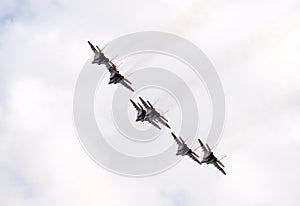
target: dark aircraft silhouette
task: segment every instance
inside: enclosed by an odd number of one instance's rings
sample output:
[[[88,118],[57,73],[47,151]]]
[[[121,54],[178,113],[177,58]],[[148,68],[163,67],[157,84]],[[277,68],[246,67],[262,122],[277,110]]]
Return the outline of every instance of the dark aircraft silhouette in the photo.
[[[187,155],[188,156],[191,158],[199,164],[201,165],[201,163],[198,158],[200,157],[191,149],[190,149],[184,141],[180,136],[178,137],[173,133],[171,133],[178,146],[177,152],[176,155],[180,155],[183,156]]]
[[[134,92],[134,89],[130,86],[132,83],[122,75],[119,72],[114,64],[110,61],[105,65],[110,73],[110,79],[108,83],[109,84],[115,84],[119,83],[131,91]]]
[[[208,144],[206,144],[207,148],[205,146],[199,138],[198,140],[202,149],[204,153],[203,160],[202,158],[201,164],[204,163],[208,164],[212,164],[225,175],[226,175],[226,174],[222,167],[224,167],[224,166],[221,162],[221,161],[216,158],[218,157],[215,157]]]
[[[92,45],[94,44],[90,44],[92,43],[88,41],[88,45],[89,44],[91,48],[94,53],[94,58],[92,62],[92,64],[99,64],[97,65],[105,64],[105,65],[110,61],[104,54],[98,46],[97,47],[96,45],[97,49]]]

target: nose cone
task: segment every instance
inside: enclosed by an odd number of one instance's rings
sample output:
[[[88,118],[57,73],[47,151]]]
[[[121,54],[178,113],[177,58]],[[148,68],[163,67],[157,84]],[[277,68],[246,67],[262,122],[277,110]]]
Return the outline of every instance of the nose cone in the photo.
[[[89,45],[92,49],[93,47],[93,46],[89,40],[88,42]]]
[[[96,49],[95,48],[89,40],[88,43],[92,50],[95,51]]]

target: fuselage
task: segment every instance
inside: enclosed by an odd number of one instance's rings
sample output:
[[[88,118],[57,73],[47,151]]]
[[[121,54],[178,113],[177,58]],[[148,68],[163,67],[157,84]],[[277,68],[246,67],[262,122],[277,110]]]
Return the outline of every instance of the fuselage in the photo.
[[[206,156],[205,154],[202,161],[206,163],[207,164],[209,164],[217,161],[217,159],[214,155],[212,151],[211,153],[207,153]]]
[[[154,109],[152,108],[148,108],[150,109],[147,109],[146,113],[146,117],[151,120],[153,120],[159,118],[160,118],[160,116],[158,112]]]
[[[124,75],[123,77],[119,72],[112,72],[110,76],[110,79],[109,84],[114,83],[115,84],[119,82],[124,79]]]
[[[108,63],[109,61],[110,60],[106,57],[105,56],[103,53],[99,53],[95,54],[94,58],[93,63],[95,63],[99,65]]]
[[[136,121],[140,121],[143,122],[145,120],[146,112],[147,111],[143,110],[138,113]]]
[[[181,155],[182,156],[186,155],[189,151],[190,150],[186,144],[182,144],[178,146],[178,149],[176,155]]]

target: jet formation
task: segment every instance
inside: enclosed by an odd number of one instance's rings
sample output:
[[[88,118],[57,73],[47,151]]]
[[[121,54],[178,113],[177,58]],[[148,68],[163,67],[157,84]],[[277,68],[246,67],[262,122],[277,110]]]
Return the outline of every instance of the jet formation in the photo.
[[[199,147],[193,150],[187,146],[186,142],[179,135],[178,137],[172,132],[171,134],[173,138],[178,146],[177,150],[176,155],[185,156],[189,157],[200,165],[204,163],[213,165],[220,171],[225,175],[224,166],[221,162],[213,153],[211,149],[208,144],[204,145],[202,141],[198,139],[200,145]],[[131,103],[137,112],[136,122],[147,122],[155,127],[160,130],[162,129],[160,124],[170,129],[171,129],[166,118],[160,114],[154,106],[148,101],[146,101],[140,97],[139,98],[141,105],[138,101],[137,103],[130,99]],[[118,83],[122,85],[134,93],[134,90],[131,86],[132,83],[122,75],[120,73],[117,69],[117,66],[111,61],[115,58],[111,59],[107,58],[103,52],[104,48],[101,50],[98,46],[94,47],[88,40],[88,43],[94,53],[94,58],[91,64],[105,65],[110,74],[110,76],[108,84],[118,84]],[[202,159],[194,152],[200,147],[201,147],[204,153]]]
[[[110,73],[110,76],[108,84],[116,84],[118,83],[122,85],[131,91],[134,92],[134,90],[131,86],[132,83],[122,75],[120,73],[117,69],[116,65],[104,55],[103,50],[103,49],[101,50],[96,44],[96,48],[94,47],[92,43],[88,41],[88,43],[94,53],[94,58],[92,62],[92,64],[96,64],[100,65],[104,64]]]

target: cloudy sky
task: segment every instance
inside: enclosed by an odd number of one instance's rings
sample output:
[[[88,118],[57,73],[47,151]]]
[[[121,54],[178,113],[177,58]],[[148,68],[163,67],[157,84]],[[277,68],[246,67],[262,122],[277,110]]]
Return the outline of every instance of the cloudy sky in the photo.
[[[46,1],[30,0],[2,0],[0,6],[0,191],[0,205],[20,206],[46,205],[125,205],[136,206],[231,205],[299,205],[300,201],[300,152],[300,133],[298,128],[300,121],[300,0],[252,0],[240,1],[232,0],[192,1],[168,0],[154,1],[139,0],[129,1],[81,1],[59,0]],[[160,175],[144,178],[129,178],[112,174],[95,164],[82,149],[73,126],[72,102],[75,83],[81,69],[91,54],[85,41],[107,42],[122,35],[144,30],[154,30],[174,33],[191,41],[204,51],[213,63],[224,87],[226,99],[226,123],[221,141],[215,153],[228,155],[223,161],[228,175],[224,176],[213,168],[208,166],[200,169],[190,161],[182,161],[170,170]]]

